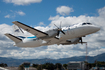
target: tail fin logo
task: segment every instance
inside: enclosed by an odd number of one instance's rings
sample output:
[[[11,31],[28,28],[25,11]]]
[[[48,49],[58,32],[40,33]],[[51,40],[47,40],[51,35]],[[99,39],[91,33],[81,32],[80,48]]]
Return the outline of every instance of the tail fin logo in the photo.
[[[19,32],[19,29],[16,29],[15,32]]]

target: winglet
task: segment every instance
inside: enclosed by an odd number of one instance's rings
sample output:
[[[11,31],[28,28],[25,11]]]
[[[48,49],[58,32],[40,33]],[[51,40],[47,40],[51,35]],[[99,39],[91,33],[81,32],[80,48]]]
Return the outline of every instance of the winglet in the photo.
[[[11,34],[7,33],[5,35],[16,43],[18,43],[22,41],[23,40]]]

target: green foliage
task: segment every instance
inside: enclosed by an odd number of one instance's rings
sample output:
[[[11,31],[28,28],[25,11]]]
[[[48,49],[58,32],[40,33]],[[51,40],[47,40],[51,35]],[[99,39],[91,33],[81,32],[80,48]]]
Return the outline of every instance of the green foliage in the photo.
[[[55,69],[57,69],[57,68],[61,70],[62,66],[62,64],[60,63],[56,63],[55,65]]]
[[[42,65],[42,67],[43,69],[54,70],[55,67],[53,63],[46,63]]]
[[[1,62],[0,67],[8,67],[8,65],[4,63],[2,63]]]
[[[45,69],[50,70],[55,70],[53,69],[61,70],[62,66],[62,64],[60,63],[56,63],[55,65],[52,63],[46,63],[41,65],[35,64],[34,64],[31,66],[37,68],[37,70],[41,70]],[[89,63],[85,61],[83,62],[87,65],[85,66],[89,68],[89,69],[96,66],[96,64],[97,62],[97,66],[103,67],[104,66],[105,68],[105,62],[104,61],[100,62],[102,61],[95,61],[95,63]],[[20,65],[19,68],[19,70],[24,70],[24,66],[22,65]],[[63,67],[67,70],[67,64],[63,64]],[[0,64],[2,66],[5,64],[2,64],[4,63]],[[7,66],[6,64],[5,66]]]
[[[86,66],[89,67],[90,70],[92,67],[96,67],[96,65],[99,67],[105,67],[105,62],[103,61],[94,61],[96,62],[92,63],[85,62]]]
[[[68,65],[67,64],[63,64],[63,66],[66,70]]]
[[[105,67],[105,62],[103,60],[102,62],[98,61],[96,62],[98,67]]]
[[[55,65],[52,63],[44,63],[46,64],[38,65],[38,66],[34,64],[33,67],[37,66],[37,70],[47,69],[48,70],[55,70],[53,69],[61,70],[62,66],[62,64],[58,63],[55,64]]]
[[[31,66],[37,68],[38,66],[38,64],[34,64]]]
[[[19,70],[24,70],[24,65],[23,64],[19,66],[18,69]]]
[[[105,65],[105,62],[103,60],[102,62],[98,61],[97,60],[97,64],[101,65]]]
[[[42,67],[42,65],[38,65],[37,70],[43,70]]]

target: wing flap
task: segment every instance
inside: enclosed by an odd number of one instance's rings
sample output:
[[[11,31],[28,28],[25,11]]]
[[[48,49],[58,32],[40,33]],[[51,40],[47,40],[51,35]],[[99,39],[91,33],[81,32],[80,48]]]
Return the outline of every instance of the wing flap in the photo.
[[[5,35],[16,43],[18,43],[22,41],[23,40],[11,34],[7,33]]]
[[[20,27],[26,31],[38,37],[38,38],[47,36],[48,34],[44,32],[41,31],[29,26],[18,21],[16,21],[12,22],[12,23]]]

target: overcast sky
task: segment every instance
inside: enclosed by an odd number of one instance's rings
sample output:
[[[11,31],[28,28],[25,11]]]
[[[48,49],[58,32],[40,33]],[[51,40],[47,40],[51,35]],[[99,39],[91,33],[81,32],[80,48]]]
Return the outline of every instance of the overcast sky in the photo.
[[[85,44],[83,45],[79,44],[73,45],[65,45],[67,46],[61,45],[56,45],[44,46],[36,48],[25,48],[15,47],[13,46],[14,42],[7,38],[4,34],[7,33],[12,33],[12,25],[14,24],[10,23],[14,21],[19,21],[23,23],[36,28],[43,31],[47,31],[47,30],[55,28],[54,25],[55,23],[58,27],[60,23],[61,20],[62,22],[62,27],[67,26],[81,22],[89,22],[100,27],[101,29],[99,32],[89,35],[83,38],[83,41],[88,42],[87,47],[88,45],[88,55],[91,56],[95,56],[102,53],[105,53],[105,14],[105,0],[0,0],[0,57],[8,57],[22,59],[34,59],[49,58],[53,59],[66,58],[76,56],[82,56],[86,54],[85,50],[86,46]]]

